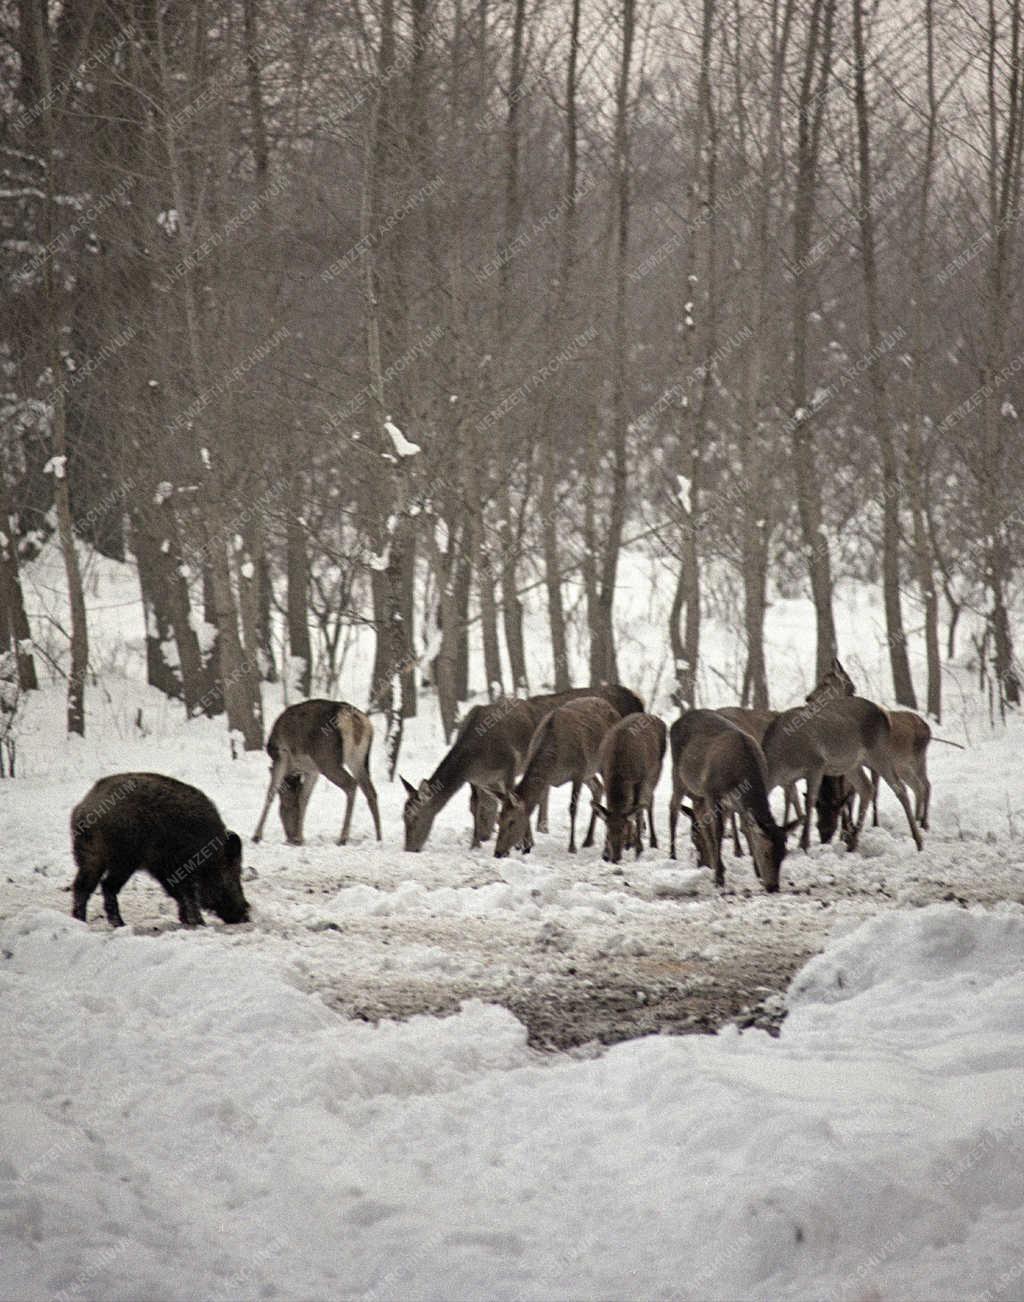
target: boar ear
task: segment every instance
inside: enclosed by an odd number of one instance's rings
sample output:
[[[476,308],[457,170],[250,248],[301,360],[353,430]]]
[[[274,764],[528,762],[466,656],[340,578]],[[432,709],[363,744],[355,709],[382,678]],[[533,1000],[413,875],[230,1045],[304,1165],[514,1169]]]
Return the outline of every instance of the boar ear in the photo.
[[[416,788],[403,777],[401,777],[402,784],[408,796],[415,796],[417,793]]]
[[[226,858],[230,861],[241,861],[242,853],[242,846],[240,838],[235,832],[228,831],[225,844],[225,852]]]

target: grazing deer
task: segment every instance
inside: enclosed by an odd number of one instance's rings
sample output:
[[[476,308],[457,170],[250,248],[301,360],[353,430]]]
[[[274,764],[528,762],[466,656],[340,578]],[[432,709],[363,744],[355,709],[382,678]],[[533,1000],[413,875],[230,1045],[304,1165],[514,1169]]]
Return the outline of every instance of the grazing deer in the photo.
[[[505,794],[499,819],[495,857],[504,858],[514,846],[528,853],[533,843],[529,824],[532,811],[549,788],[571,782],[569,853],[576,853],[575,830],[579,792],[584,783],[590,788],[594,803],[584,847],[592,846],[597,803],[603,790],[596,775],[602,741],[607,733],[621,719],[618,711],[606,700],[596,696],[583,696],[555,707],[541,720],[531,740],[522,777],[514,789]]]
[[[620,717],[643,712],[645,703],[633,692],[619,684],[569,689],[563,692],[539,694],[526,699],[534,712],[537,724],[552,709],[569,701],[589,696],[599,697],[608,701],[616,710]],[[547,798],[546,793],[538,808],[537,831],[548,833]]]
[[[529,745],[537,725],[551,709],[570,700],[594,695],[609,701],[619,716],[644,710],[642,701],[626,687],[610,686],[571,689],[565,692],[544,694],[524,699],[506,698],[490,704],[473,707],[463,723],[450,750],[430,778],[415,786],[402,778],[408,796],[404,811],[406,850],[417,851],[425,844],[435,817],[463,784],[471,784],[470,808],[473,824],[472,849],[489,839],[498,816],[500,799],[510,790],[523,769]],[[538,810],[538,831],[547,831],[546,791]],[[495,774],[502,774],[495,787]]]
[[[321,774],[346,793],[347,805],[338,844],[343,846],[348,839],[357,785],[363,793],[370,809],[378,842],[382,839],[377,794],[369,773],[369,755],[374,729],[367,715],[347,702],[313,699],[287,707],[274,722],[266,747],[271,759],[270,781],[263,809],[253,836],[253,842],[261,841],[265,821],[275,795],[280,796],[279,811],[288,844],[302,845],[305,813],[314,787]]]
[[[724,886],[722,851],[725,812],[735,812],[739,817],[748,841],[757,874],[768,893],[778,892],[780,868],[786,853],[786,829],[776,824],[768,802],[768,777],[764,754],[756,741],[747,733],[715,711],[700,709],[684,713],[670,728],[673,788],[670,809],[670,855],[675,858],[678,815],[681,810],[691,819],[693,838],[714,871],[716,887]],[[686,795],[692,797],[692,810],[681,803]]]
[[[931,785],[927,772],[927,750],[932,738],[931,728],[921,716],[909,710],[888,710],[892,731],[891,743],[896,772],[913,793],[915,818],[922,830],[928,830]],[[878,803],[879,781],[876,773],[873,777],[873,826],[878,826]]]
[[[429,836],[435,817],[464,784],[472,784],[471,805],[474,815],[473,848],[480,844],[481,819],[487,807],[482,797],[502,796],[511,790],[522,767],[535,729],[534,713],[528,702],[509,697],[489,704],[473,706],[464,720],[453,744],[432,775],[415,786],[401,778],[408,797],[403,812],[406,851],[420,851]]]
[[[827,697],[821,693],[813,703],[784,712],[768,727],[763,744],[771,788],[805,778],[807,786],[804,824],[800,848],[809,849],[811,816],[816,805],[823,776],[843,777],[861,798],[857,821],[844,836],[850,851],[856,847],[873,786],[863,768],[872,768],[893,791],[903,807],[918,851],[924,848],[903,781],[897,772],[892,745],[892,728],[886,710],[858,696]]]
[[[594,806],[606,824],[606,841],[603,859],[618,865],[624,849],[632,843],[638,859],[642,851],[643,812],[647,812],[650,846],[657,849],[657,842],[653,809],[653,797],[661,772],[667,739],[666,726],[661,719],[646,713],[623,718],[608,731],[601,744],[599,767],[605,794],[604,803]]]
[[[728,719],[754,739],[760,746],[769,724],[777,717],[779,712],[774,710],[737,707],[724,707],[715,709],[717,713]],[[803,819],[803,810],[798,787],[795,783],[787,785],[784,791],[785,799],[783,817],[784,824],[788,822],[791,807],[798,819]],[[732,819],[732,832],[736,857],[742,857],[735,815]]]
[[[891,725],[891,748],[896,772],[913,793],[915,818],[921,829],[928,830],[931,786],[927,771],[927,749],[934,736],[929,725],[918,713],[907,710],[889,710],[888,714]],[[856,688],[838,658],[834,657],[829,671],[806,699],[811,703],[823,695],[854,696]],[[834,831],[838,811],[845,815],[853,795],[838,781],[836,790],[826,793],[819,811],[819,832],[823,823]],[[878,773],[874,771],[871,775],[873,812],[872,825],[878,827],[878,797],[880,782]],[[945,744],[958,745],[943,738],[933,739]]]

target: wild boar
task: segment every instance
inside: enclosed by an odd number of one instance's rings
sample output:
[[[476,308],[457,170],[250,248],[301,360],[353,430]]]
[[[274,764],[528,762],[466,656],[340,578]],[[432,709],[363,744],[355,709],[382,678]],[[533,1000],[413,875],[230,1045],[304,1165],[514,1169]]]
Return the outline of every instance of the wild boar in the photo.
[[[180,921],[186,926],[204,925],[201,908],[214,911],[225,923],[248,922],[249,908],[241,886],[242,847],[238,835],[226,829],[213,803],[198,788],[163,775],[150,773],[120,773],[100,779],[71,813],[72,850],[78,869],[73,885],[73,916],[85,922],[88,898],[101,885],[107,918],[114,927],[124,925],[118,905],[117,894],[137,869],[150,873],[177,903]]]

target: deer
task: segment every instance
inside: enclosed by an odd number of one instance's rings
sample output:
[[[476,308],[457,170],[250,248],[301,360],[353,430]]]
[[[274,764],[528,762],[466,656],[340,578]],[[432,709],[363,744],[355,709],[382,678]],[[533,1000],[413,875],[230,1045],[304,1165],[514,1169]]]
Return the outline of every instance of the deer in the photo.
[[[927,769],[927,751],[932,740],[960,748],[958,743],[934,736],[928,722],[913,710],[887,710],[891,726],[891,746],[895,770],[914,796],[914,816],[921,830],[928,830],[931,790]],[[840,812],[848,822],[848,807],[853,794],[845,790],[841,782],[836,782],[837,789],[826,790],[824,783],[818,809],[819,831],[824,841],[833,834]],[[812,703],[830,691],[842,696],[853,696],[856,690],[852,680],[837,657],[833,657],[830,669],[806,699]],[[872,772],[871,777],[872,826],[878,826],[879,774]]]
[[[653,796],[661,773],[667,741],[667,731],[663,720],[647,713],[624,717],[606,733],[600,747],[599,766],[605,801],[594,806],[606,825],[606,838],[603,859],[614,864],[621,862],[623,850],[632,843],[637,860],[642,852],[643,812],[647,813],[650,848],[658,847],[653,810]]]
[[[406,851],[422,850],[437,814],[466,782],[471,785],[470,807],[473,823],[472,848],[477,848],[490,837],[503,799],[522,772],[533,733],[544,716],[557,705],[586,696],[598,696],[608,701],[619,715],[643,711],[643,702],[626,687],[612,686],[570,689],[566,692],[543,694],[524,699],[505,698],[490,704],[473,707],[462,724],[450,750],[429,778],[415,785],[402,778],[407,797],[403,813]],[[546,792],[539,808],[538,831],[547,831]]]
[[[261,840],[265,821],[275,796],[280,795],[279,812],[288,845],[302,845],[305,814],[313,789],[321,774],[346,793],[347,801],[343,824],[337,843],[345,846],[349,836],[356,788],[362,791],[372,814],[377,842],[382,840],[377,794],[369,772],[369,754],[373,738],[373,726],[367,715],[348,702],[314,699],[288,706],[276,719],[265,747],[271,759],[269,784],[263,808],[252,839],[256,844]]]
[[[561,692],[538,694],[526,699],[534,713],[538,724],[548,711],[568,701],[588,696],[600,697],[608,701],[617,711],[621,718],[644,711],[644,703],[633,691],[620,685],[613,684],[600,686],[569,689]],[[548,833],[547,798],[546,793],[538,807],[537,832]]]
[[[472,785],[471,805],[474,815],[473,849],[480,845],[480,822],[482,797],[503,795],[512,788],[524,762],[535,727],[534,716],[526,701],[509,697],[492,703],[474,706],[466,716],[450,749],[429,778],[415,786],[402,777],[407,796],[403,812],[406,851],[419,852],[428,839],[435,817],[467,782]]]
[[[579,793],[584,784],[590,788],[594,804],[583,848],[592,846],[597,806],[603,790],[597,775],[601,744],[609,730],[620,721],[620,714],[607,700],[596,696],[582,696],[568,701],[549,711],[538,725],[531,740],[522,776],[514,789],[505,793],[500,814],[494,854],[497,859],[506,857],[514,846],[528,853],[533,844],[529,821],[533,810],[551,787],[571,782],[569,853],[576,853],[575,827]]]
[[[693,838],[703,858],[713,870],[716,887],[722,888],[725,882],[722,849],[725,813],[736,813],[746,834],[757,875],[768,894],[778,892],[781,865],[786,853],[787,827],[777,825],[768,802],[769,781],[765,757],[755,739],[716,711],[697,709],[683,714],[670,728],[673,786],[670,808],[670,857],[676,858],[676,837],[679,812],[691,819]],[[691,797],[692,809],[682,804],[685,796]]]
[[[849,851],[855,850],[872,792],[872,780],[863,768],[870,768],[890,787],[903,807],[917,850],[924,847],[909,801],[906,787],[897,770],[892,741],[892,726],[887,712],[872,702],[855,695],[834,696],[820,691],[814,701],[783,713],[769,725],[762,744],[771,788],[804,778],[807,784],[804,824],[800,844],[805,853],[809,849],[811,819],[824,777],[844,778],[861,798],[857,819],[843,835]]]
[[[731,721],[755,740],[760,745],[767,727],[777,716],[779,712],[774,710],[739,707],[717,707],[716,712]],[[803,818],[803,810],[798,787],[795,783],[787,786],[784,793],[785,800],[783,816],[784,823],[788,821],[791,807],[798,818]],[[736,816],[731,819],[735,855],[742,858],[742,851],[738,834]]]

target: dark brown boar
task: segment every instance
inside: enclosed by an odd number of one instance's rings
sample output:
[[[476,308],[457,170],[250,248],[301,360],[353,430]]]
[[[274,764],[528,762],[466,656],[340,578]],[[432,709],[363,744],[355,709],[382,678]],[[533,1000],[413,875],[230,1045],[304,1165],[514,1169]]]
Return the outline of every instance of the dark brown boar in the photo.
[[[107,918],[114,927],[124,925],[118,905],[117,894],[136,870],[143,869],[153,876],[177,903],[180,921],[187,926],[204,925],[201,908],[215,912],[225,923],[248,922],[249,910],[241,885],[241,843],[238,835],[226,829],[214,805],[197,787],[154,773],[121,773],[100,779],[71,813],[72,848],[78,871],[73,884],[73,916],[85,922],[88,898],[101,885]]]

